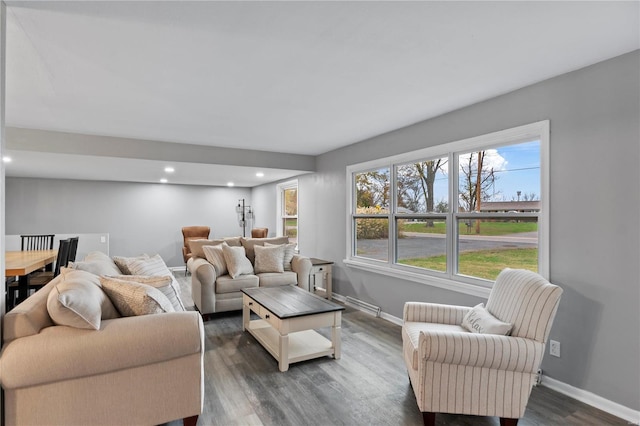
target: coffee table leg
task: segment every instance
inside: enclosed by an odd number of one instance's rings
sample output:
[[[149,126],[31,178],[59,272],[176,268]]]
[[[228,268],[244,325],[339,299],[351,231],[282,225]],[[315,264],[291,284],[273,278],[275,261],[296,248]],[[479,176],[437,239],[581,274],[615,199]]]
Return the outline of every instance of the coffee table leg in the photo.
[[[244,331],[249,328],[250,315],[250,311],[249,307],[245,304],[243,304],[242,312],[243,316],[242,325],[242,331]]]
[[[334,358],[336,359],[340,359],[341,353],[341,329],[340,325],[336,325],[332,326],[332,343],[334,350]]]
[[[289,338],[288,334],[284,335],[279,335],[279,371],[283,372],[287,371],[289,367],[288,353],[289,347]]]

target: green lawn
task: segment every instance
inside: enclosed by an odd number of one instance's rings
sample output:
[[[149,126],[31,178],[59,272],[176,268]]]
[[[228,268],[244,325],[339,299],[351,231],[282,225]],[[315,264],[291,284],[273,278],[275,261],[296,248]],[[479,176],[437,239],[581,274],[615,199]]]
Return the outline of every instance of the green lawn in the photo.
[[[491,280],[495,280],[500,271],[507,267],[525,269],[537,272],[537,263],[538,252],[537,248],[530,248],[526,249],[517,249],[485,250],[461,253],[459,263],[459,273],[462,274]],[[398,261],[399,263],[444,272],[446,269],[446,257],[443,255],[426,258],[403,259]]]
[[[491,236],[495,236],[531,232],[537,231],[537,222],[493,221],[485,221],[481,223],[481,231],[479,235]],[[434,233],[439,234],[446,234],[445,222],[434,222],[432,227],[424,223],[404,222],[402,229],[405,232]],[[462,235],[475,234],[475,221],[471,221],[472,225],[470,230],[462,220],[459,224],[459,233]]]

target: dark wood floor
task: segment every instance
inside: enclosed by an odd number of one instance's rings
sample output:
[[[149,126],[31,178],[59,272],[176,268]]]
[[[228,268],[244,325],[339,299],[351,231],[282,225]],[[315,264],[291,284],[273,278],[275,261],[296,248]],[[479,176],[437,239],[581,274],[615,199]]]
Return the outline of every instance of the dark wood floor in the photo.
[[[400,327],[387,321],[347,307],[343,314],[342,333],[342,356],[339,361],[328,357],[292,364],[287,372],[279,372],[277,362],[251,335],[242,332],[242,316],[240,311],[215,315],[205,323],[205,398],[203,412],[198,421],[199,425],[422,425],[422,418],[409,383],[402,356]],[[541,386],[537,386],[533,390],[525,416],[518,424],[523,426],[546,425],[627,425],[627,422]],[[437,414],[436,425],[498,425],[500,421],[496,418]],[[185,304],[192,303],[188,294],[188,278],[180,278]],[[172,422],[170,426],[177,426],[182,422]],[[330,330],[321,330],[327,337]]]

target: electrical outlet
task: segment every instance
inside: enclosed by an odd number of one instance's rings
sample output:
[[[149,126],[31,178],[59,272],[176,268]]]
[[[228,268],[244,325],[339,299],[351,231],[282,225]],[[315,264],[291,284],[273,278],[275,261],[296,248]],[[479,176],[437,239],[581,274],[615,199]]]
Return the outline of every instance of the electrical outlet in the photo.
[[[560,357],[560,342],[554,340],[550,340],[550,347],[549,351],[551,356]]]
[[[106,243],[106,236],[100,236],[100,242],[102,243]]]

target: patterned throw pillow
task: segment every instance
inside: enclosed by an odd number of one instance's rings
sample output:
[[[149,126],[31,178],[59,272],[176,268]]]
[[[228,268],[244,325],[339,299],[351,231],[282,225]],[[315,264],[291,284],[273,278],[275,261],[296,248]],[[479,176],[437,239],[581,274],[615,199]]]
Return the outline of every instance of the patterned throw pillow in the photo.
[[[285,249],[284,254],[283,266],[285,271],[291,271],[292,269],[291,263],[293,258],[295,254],[295,250],[296,244],[294,243],[284,244]],[[266,243],[264,245],[265,247],[276,246],[276,244]]]
[[[120,316],[110,300],[100,287],[99,277],[84,271],[65,269],[59,282],[50,292],[47,299],[47,308],[49,315],[55,324],[78,328],[99,330],[102,319],[112,319]]]
[[[175,311],[184,311],[185,309],[179,295],[175,290],[173,286],[173,277],[168,275],[164,276],[152,276],[130,275],[120,275],[109,277],[124,281],[135,282],[149,285],[161,291],[171,303]]]
[[[222,247],[225,260],[229,274],[234,279],[243,274],[254,274],[253,266],[246,256],[244,247],[231,247],[227,245]]]
[[[221,244],[212,246],[202,246],[205,255],[208,262],[212,264],[215,270],[217,276],[227,275],[228,271],[223,251],[223,246],[228,246],[226,242]]]
[[[174,312],[172,304],[161,291],[149,285],[144,284],[131,281],[126,281],[108,277],[101,277],[100,280],[104,291],[108,296],[122,316],[133,316],[155,314],[169,312]]]
[[[136,257],[132,257],[114,256],[112,258],[115,263],[120,270],[122,274],[131,275],[131,270],[130,272],[129,264],[135,260],[142,259],[148,259],[149,257],[146,253]]]
[[[276,245],[268,247],[255,245],[254,249],[255,253],[255,273],[284,272],[284,267],[283,262],[285,251],[285,245]]]
[[[180,292],[180,288],[178,283],[160,255],[158,254],[147,258],[138,258],[132,261],[128,264],[131,275],[158,276],[172,276],[172,285],[175,291],[179,296]]]
[[[493,316],[484,308],[484,304],[482,303],[472,308],[465,316],[462,322],[461,326],[469,331],[473,333],[507,335],[511,332],[513,325],[508,323],[503,322]]]

